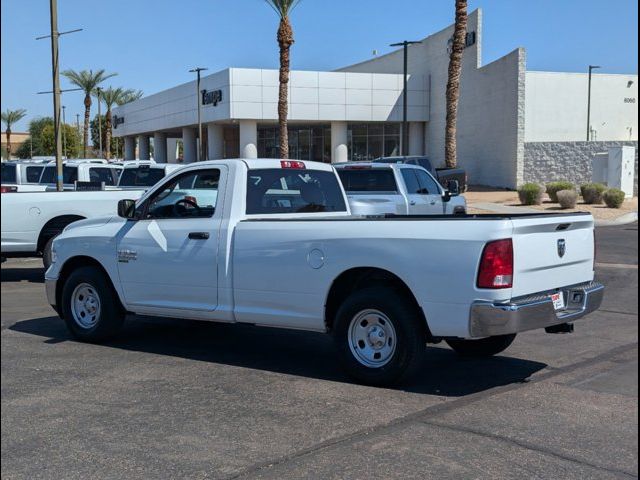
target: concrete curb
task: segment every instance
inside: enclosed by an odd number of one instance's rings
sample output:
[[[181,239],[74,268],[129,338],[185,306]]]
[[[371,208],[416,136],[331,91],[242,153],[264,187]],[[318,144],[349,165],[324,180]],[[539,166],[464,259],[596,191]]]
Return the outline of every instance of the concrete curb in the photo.
[[[595,224],[597,227],[610,226],[614,226],[625,225],[637,222],[638,220],[638,212],[631,212],[611,220],[596,220]]]

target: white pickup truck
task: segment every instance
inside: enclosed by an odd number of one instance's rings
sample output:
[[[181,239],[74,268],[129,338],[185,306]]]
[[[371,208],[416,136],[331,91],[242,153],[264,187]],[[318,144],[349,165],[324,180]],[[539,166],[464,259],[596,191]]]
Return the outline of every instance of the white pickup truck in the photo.
[[[461,355],[493,355],[506,350],[518,332],[545,327],[550,333],[571,331],[573,322],[600,307],[604,286],[594,282],[594,221],[590,214],[538,215],[477,215],[374,218],[353,218],[335,169],[327,164],[259,159],[211,161],[192,164],[170,175],[136,201],[123,199],[118,206],[119,215],[71,223],[53,242],[52,263],[45,276],[47,298],[76,338],[96,343],[118,333],[127,312],[136,314],[290,328],[331,333],[335,339],[340,357],[348,372],[362,383],[381,385],[405,381],[422,367],[426,343],[444,340]]]
[[[77,182],[93,182],[102,183],[108,187],[115,186],[118,182],[119,177],[122,170],[122,166],[109,164],[106,160],[96,159],[81,159],[77,160],[67,160],[63,162],[63,185],[65,190],[74,190]],[[55,162],[51,162],[42,169],[38,184],[47,186],[51,190],[56,190],[56,174],[57,168]]]
[[[351,162],[335,165],[347,196],[352,214],[357,215],[409,215],[466,214],[466,201],[459,193],[457,182],[449,182],[456,188],[444,189],[424,167],[409,164],[396,163]]]
[[[107,215],[116,214],[118,201],[125,198],[138,198],[144,191],[70,191],[58,192],[54,191],[5,193],[3,189],[1,196],[1,258],[42,256],[45,268],[49,266],[51,245],[53,238],[62,232],[67,225],[80,220]]]

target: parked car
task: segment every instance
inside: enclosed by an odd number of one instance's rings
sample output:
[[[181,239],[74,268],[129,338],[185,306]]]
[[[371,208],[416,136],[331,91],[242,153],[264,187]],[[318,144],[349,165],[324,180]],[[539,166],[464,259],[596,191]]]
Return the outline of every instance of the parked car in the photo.
[[[17,185],[38,184],[43,169],[48,161],[34,160],[19,160],[15,161],[3,161],[1,164],[1,185]]]
[[[130,188],[135,189],[152,187],[159,181],[169,174],[184,166],[183,165],[163,163],[156,163],[152,161],[133,161],[124,163],[122,172],[118,184],[119,188]]]
[[[466,192],[468,185],[468,179],[466,171],[460,168],[434,168],[428,157],[424,156],[400,156],[398,157],[385,157],[372,160],[376,163],[402,163],[421,166],[429,172],[433,177],[437,179],[440,184],[447,189],[454,189],[453,181],[458,182],[458,192]]]
[[[423,167],[407,164],[395,164],[351,162],[335,165],[348,199],[351,210],[354,215],[377,215],[384,214],[407,215],[446,215],[466,213],[466,201],[455,189],[451,191],[444,189]]]
[[[118,204],[118,217],[95,218],[70,224],[53,242],[52,263],[44,276],[48,300],[77,339],[93,342],[105,340],[120,330],[126,313],[300,329],[332,333],[347,371],[360,382],[379,385],[401,382],[424,366],[425,343],[445,341],[463,355],[489,356],[506,350],[518,332],[540,328],[554,332],[571,330],[570,324],[599,307],[605,287],[594,282],[594,223],[591,214],[416,216],[363,218],[353,217],[336,172],[332,165],[310,162],[258,159],[197,162],[172,173],[137,200],[123,199]]]
[[[110,164],[105,160],[97,159],[80,159],[78,160],[67,160],[63,162],[63,186],[65,190],[75,190],[75,182],[91,182],[104,183],[105,186],[113,186],[117,185],[122,169],[121,166]],[[55,162],[49,162],[43,169],[38,183],[46,186],[52,190],[56,188],[56,166]]]
[[[51,241],[70,224],[79,220],[107,215],[116,213],[118,200],[140,196],[143,191],[109,191],[87,192],[74,191],[56,192],[14,193],[3,190],[1,204],[1,254],[2,258],[42,256],[45,268],[49,266]]]

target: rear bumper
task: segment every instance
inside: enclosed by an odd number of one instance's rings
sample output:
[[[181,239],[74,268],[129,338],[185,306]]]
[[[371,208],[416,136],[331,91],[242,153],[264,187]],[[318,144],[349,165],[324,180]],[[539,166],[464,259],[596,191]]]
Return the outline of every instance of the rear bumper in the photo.
[[[487,302],[475,302],[471,308],[469,328],[471,338],[478,338],[510,334],[567,323],[573,322],[598,309],[601,305],[604,294],[604,286],[596,281],[558,289],[564,292],[566,305],[565,309],[556,312],[549,295],[557,291],[544,293],[513,300],[506,304],[498,304]]]

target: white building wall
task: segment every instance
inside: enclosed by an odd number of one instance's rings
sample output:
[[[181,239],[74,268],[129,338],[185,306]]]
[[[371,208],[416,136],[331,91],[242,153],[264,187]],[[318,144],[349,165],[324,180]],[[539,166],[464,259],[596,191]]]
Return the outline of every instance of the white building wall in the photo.
[[[588,74],[579,73],[533,72],[526,72],[526,105],[525,142],[570,142],[587,140],[587,118]],[[592,79],[591,112],[591,126],[595,132],[591,140],[604,141],[638,141],[638,75],[630,75],[594,74]]]

